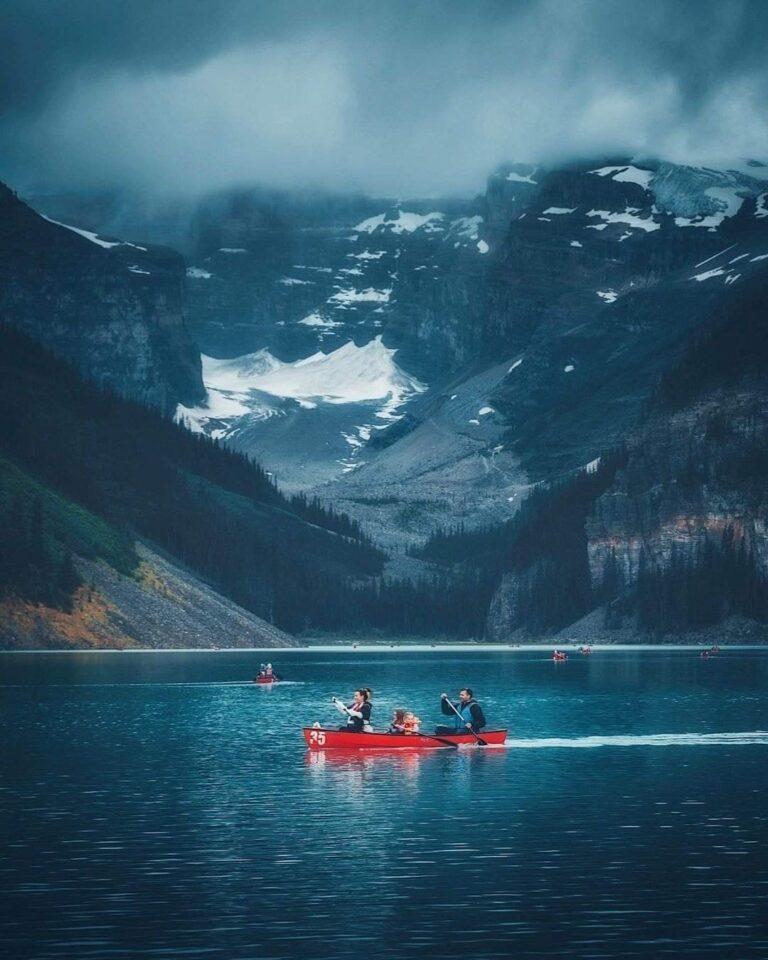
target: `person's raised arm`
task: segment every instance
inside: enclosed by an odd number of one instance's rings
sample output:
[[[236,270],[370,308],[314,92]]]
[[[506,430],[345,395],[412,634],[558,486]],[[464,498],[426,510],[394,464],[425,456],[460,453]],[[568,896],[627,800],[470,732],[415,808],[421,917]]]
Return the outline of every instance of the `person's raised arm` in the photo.
[[[441,696],[441,711],[444,715],[451,716],[455,716],[455,712],[451,705],[450,701],[447,694],[443,693]]]

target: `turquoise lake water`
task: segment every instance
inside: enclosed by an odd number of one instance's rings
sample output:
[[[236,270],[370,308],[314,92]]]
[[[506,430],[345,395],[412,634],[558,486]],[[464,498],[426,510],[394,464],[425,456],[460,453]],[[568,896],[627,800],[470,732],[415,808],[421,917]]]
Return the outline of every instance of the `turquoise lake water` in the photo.
[[[183,958],[193,960],[470,957],[475,958],[768,958],[768,651],[728,650],[705,662],[692,650],[596,650],[589,659],[573,653],[566,664],[553,664],[546,651],[342,651],[270,652],[269,659],[292,682],[265,689],[248,682],[266,655],[254,652],[0,654],[0,956],[15,958]],[[471,684],[492,725],[510,727],[508,747],[382,756],[307,754],[299,728],[314,721],[339,724],[329,699],[364,684],[374,689],[374,723],[384,727],[394,706],[412,707],[429,726],[440,721],[438,694]]]

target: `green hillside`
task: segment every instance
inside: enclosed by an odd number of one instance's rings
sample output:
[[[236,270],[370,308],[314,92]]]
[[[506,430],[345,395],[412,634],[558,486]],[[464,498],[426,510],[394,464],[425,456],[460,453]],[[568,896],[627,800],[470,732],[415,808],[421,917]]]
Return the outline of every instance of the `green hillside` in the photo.
[[[21,518],[37,543],[41,526],[57,563],[69,553],[102,556],[118,569],[130,570],[130,540],[140,537],[159,545],[237,603],[289,632],[328,621],[329,597],[345,595],[344,583],[380,573],[383,557],[347,517],[298,498],[286,499],[257,464],[209,439],[189,433],[155,411],[95,387],[66,364],[17,331],[0,327],[0,418],[5,426],[0,437],[0,454],[15,465],[6,467],[7,509]],[[24,561],[14,543],[5,542],[5,581],[9,584]],[[38,505],[30,512],[22,503]]]
[[[137,567],[138,559],[131,540],[108,523],[34,479],[7,460],[0,458],[0,592],[64,609],[68,608],[72,592],[80,583],[72,562],[72,556],[104,560],[121,573],[129,574]]]

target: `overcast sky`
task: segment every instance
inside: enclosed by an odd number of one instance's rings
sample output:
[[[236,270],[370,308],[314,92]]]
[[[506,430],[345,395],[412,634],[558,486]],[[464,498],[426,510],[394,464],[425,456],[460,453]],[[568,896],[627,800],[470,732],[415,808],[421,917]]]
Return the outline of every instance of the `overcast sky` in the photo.
[[[768,156],[768,0],[343,0],[3,0],[0,34],[0,177],[21,190],[125,186],[159,192],[196,192],[244,183],[367,191],[401,196],[481,190],[487,174],[504,159],[541,161],[606,152],[649,154],[685,161]]]

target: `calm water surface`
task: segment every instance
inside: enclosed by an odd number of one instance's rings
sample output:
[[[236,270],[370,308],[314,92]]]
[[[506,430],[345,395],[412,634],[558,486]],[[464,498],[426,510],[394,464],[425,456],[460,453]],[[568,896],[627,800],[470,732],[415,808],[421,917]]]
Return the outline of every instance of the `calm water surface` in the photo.
[[[0,655],[0,955],[9,958],[174,958],[235,960],[281,958],[522,958],[768,958],[768,732],[768,652],[728,651],[707,662],[688,650],[601,651],[555,666],[543,652],[301,651],[271,657],[292,683],[264,689],[247,682],[264,656],[253,652]],[[426,720],[439,722],[438,695],[472,684],[493,724],[510,726],[510,747],[407,756],[307,755],[298,728],[315,720],[339,723],[329,698],[365,683],[375,691],[374,720],[383,726],[394,706],[413,707]]]

